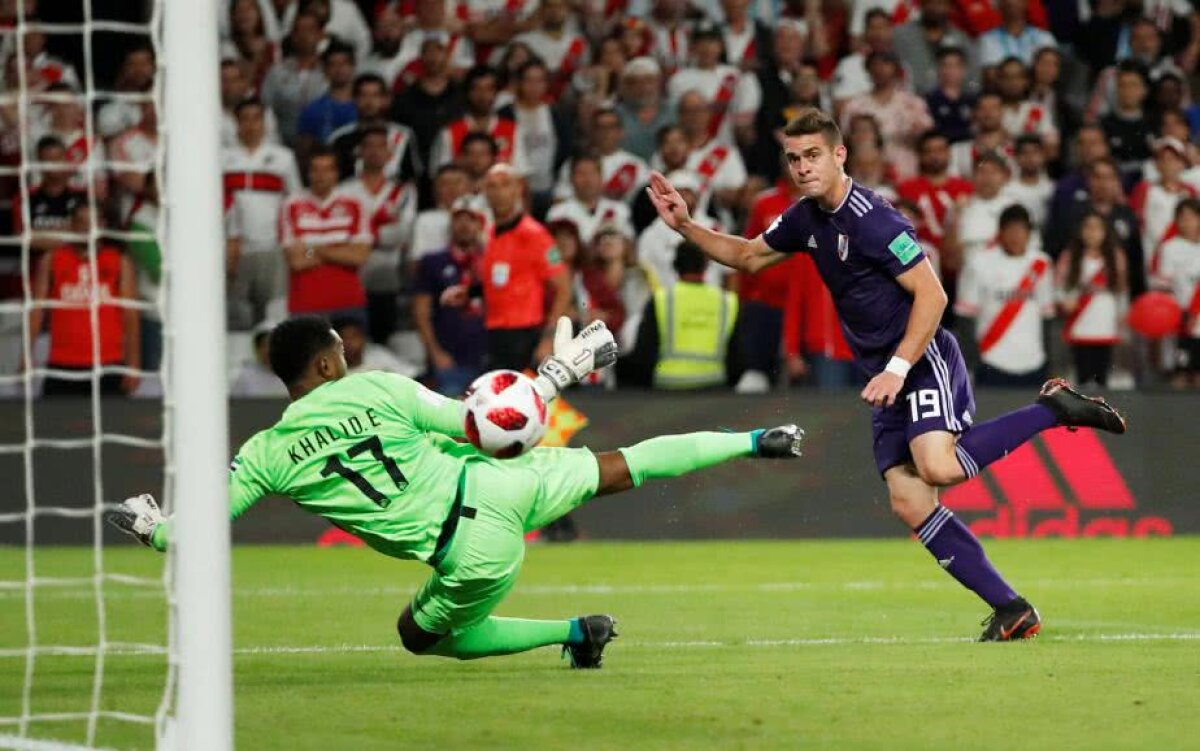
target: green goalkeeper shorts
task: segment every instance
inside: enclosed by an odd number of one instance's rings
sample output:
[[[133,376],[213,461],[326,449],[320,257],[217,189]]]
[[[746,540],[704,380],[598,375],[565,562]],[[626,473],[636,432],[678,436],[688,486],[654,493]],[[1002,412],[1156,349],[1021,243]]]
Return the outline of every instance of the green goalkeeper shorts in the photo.
[[[437,635],[467,628],[488,617],[512,588],[521,567],[525,551],[524,534],[563,516],[593,496],[599,484],[599,467],[594,454],[588,449],[538,448],[512,460],[478,458],[467,463],[462,504],[476,510],[474,518],[462,516],[448,549],[431,578],[417,591],[412,604],[414,619],[423,630]]]

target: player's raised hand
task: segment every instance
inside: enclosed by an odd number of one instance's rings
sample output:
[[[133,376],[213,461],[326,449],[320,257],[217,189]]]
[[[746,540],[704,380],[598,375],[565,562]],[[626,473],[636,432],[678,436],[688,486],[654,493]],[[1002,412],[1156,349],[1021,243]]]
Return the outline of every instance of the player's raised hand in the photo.
[[[670,182],[660,172],[652,171],[647,192],[659,215],[667,225],[673,229],[678,230],[690,219],[688,208],[682,197]]]
[[[889,371],[884,371],[875,376],[866,386],[861,393],[861,398],[867,403],[873,406],[889,407],[895,404],[898,393],[902,389],[904,381],[900,376]]]

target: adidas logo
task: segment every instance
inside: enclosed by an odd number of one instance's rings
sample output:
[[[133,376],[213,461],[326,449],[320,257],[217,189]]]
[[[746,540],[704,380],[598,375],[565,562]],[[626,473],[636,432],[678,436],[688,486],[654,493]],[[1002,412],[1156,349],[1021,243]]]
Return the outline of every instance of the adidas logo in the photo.
[[[939,566],[945,570],[949,570],[948,569],[955,559],[955,556],[952,556],[946,559],[939,559],[938,562]]]
[[[816,249],[818,246],[814,235],[810,235],[808,242],[808,248]]]

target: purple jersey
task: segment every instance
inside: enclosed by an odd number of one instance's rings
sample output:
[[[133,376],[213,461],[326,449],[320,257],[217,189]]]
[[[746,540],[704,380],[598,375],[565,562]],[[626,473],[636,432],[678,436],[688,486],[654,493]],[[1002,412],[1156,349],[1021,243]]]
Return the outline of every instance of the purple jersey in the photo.
[[[766,245],[780,253],[806,252],[811,255],[826,286],[830,289],[847,341],[854,353],[859,366],[869,377],[881,372],[904,336],[912,305],[912,296],[894,279],[926,258],[917,241],[914,227],[888,201],[867,188],[852,182],[839,208],[833,211],[821,209],[813,199],[802,199],[785,211],[763,234]]]

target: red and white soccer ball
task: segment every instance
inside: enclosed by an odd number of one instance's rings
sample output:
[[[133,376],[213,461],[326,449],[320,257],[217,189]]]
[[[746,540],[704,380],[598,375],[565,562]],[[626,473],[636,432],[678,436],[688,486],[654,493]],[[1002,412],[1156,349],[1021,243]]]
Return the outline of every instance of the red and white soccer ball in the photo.
[[[516,371],[498,370],[486,373],[475,380],[467,390],[465,428],[467,439],[484,453],[497,458],[512,458],[537,445],[545,434],[548,422],[548,410],[545,402],[535,389],[532,379]]]

